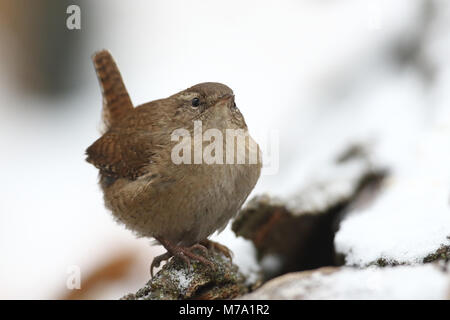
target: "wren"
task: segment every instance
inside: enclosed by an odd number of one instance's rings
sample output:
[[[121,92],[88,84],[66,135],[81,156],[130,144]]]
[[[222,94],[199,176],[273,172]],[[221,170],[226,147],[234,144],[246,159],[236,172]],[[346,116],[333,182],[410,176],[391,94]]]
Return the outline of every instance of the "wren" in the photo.
[[[207,238],[215,232],[223,230],[230,219],[234,217],[256,184],[261,172],[261,154],[255,141],[250,137],[246,123],[235,102],[233,91],[224,84],[211,82],[201,83],[163,99],[156,100],[134,107],[115,63],[109,51],[103,50],[93,56],[94,65],[102,89],[103,101],[103,135],[86,149],[87,161],[99,169],[99,183],[103,192],[105,205],[117,220],[140,237],[153,237],[167,249],[166,253],[153,259],[150,272],[163,261],[175,256],[180,258],[189,266],[192,259],[214,268],[214,264],[207,258],[210,249],[220,250],[231,259],[231,253],[226,247]],[[172,138],[173,131],[182,128],[194,136],[194,124],[197,120],[202,122],[202,130],[216,129],[225,137],[228,129],[237,132],[236,140],[242,137],[246,140],[242,148],[233,148],[233,159],[242,156],[245,161],[226,161],[214,163],[205,162],[177,163],[173,161],[173,148],[180,143]],[[256,146],[257,154],[256,161],[251,161],[250,153],[252,145]],[[215,152],[226,154],[229,150],[224,142]],[[185,147],[194,147],[191,139]],[[209,141],[201,141],[202,145],[207,146]]]

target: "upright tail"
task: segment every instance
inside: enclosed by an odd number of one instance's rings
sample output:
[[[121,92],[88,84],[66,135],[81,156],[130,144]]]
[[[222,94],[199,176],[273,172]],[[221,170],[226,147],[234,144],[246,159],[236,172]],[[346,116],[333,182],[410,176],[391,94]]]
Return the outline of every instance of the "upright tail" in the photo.
[[[92,58],[99,82],[102,90],[103,100],[103,108],[102,115],[105,128],[104,129],[105,131],[112,127],[116,123],[130,110],[133,109],[133,105],[116,64],[108,50],[103,50],[94,54]]]

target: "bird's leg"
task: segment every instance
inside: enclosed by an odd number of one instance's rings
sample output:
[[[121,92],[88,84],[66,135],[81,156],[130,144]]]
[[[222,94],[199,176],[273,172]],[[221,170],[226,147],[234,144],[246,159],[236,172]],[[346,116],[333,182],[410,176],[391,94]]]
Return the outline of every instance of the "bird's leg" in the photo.
[[[192,259],[204,264],[209,266],[214,269],[215,267],[213,263],[204,257],[192,252],[196,249],[202,251],[206,256],[208,253],[208,249],[203,245],[198,243],[188,247],[181,246],[175,245],[161,237],[155,237],[164,247],[167,251],[166,253],[159,256],[155,257],[151,265],[151,274],[153,278],[153,268],[159,266],[162,261],[170,259],[173,256],[177,257],[183,260],[186,264],[189,270]]]
[[[211,249],[217,251],[221,252],[223,254],[228,258],[229,258],[230,262],[232,262],[232,253],[230,249],[229,249],[225,246],[217,242],[207,239],[204,240],[200,242],[200,244],[206,247],[211,250]]]

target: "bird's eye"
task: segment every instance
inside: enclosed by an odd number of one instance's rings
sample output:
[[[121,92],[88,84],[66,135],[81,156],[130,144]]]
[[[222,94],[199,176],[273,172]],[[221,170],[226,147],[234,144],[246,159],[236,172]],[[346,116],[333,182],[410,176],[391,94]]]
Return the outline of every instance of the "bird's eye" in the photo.
[[[194,107],[198,107],[200,104],[200,99],[196,97],[197,98],[193,98],[191,102],[193,108]]]

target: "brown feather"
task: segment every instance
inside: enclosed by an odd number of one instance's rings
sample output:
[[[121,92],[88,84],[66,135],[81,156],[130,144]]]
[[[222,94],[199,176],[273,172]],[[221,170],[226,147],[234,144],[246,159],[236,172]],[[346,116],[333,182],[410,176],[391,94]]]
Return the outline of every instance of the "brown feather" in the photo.
[[[150,164],[152,154],[151,137],[147,134],[138,132],[128,133],[121,132],[120,134],[113,130],[106,133],[92,144],[86,151],[87,157],[87,161],[99,169],[101,173],[109,176],[126,178],[131,180],[135,179],[146,172],[144,168]],[[136,149],[134,146],[140,146]]]
[[[103,111],[102,113],[105,131],[109,129],[124,117],[126,113],[133,109],[133,105],[116,64],[110,53],[106,50],[103,50],[96,53],[92,58],[99,82],[102,90],[103,100]]]

